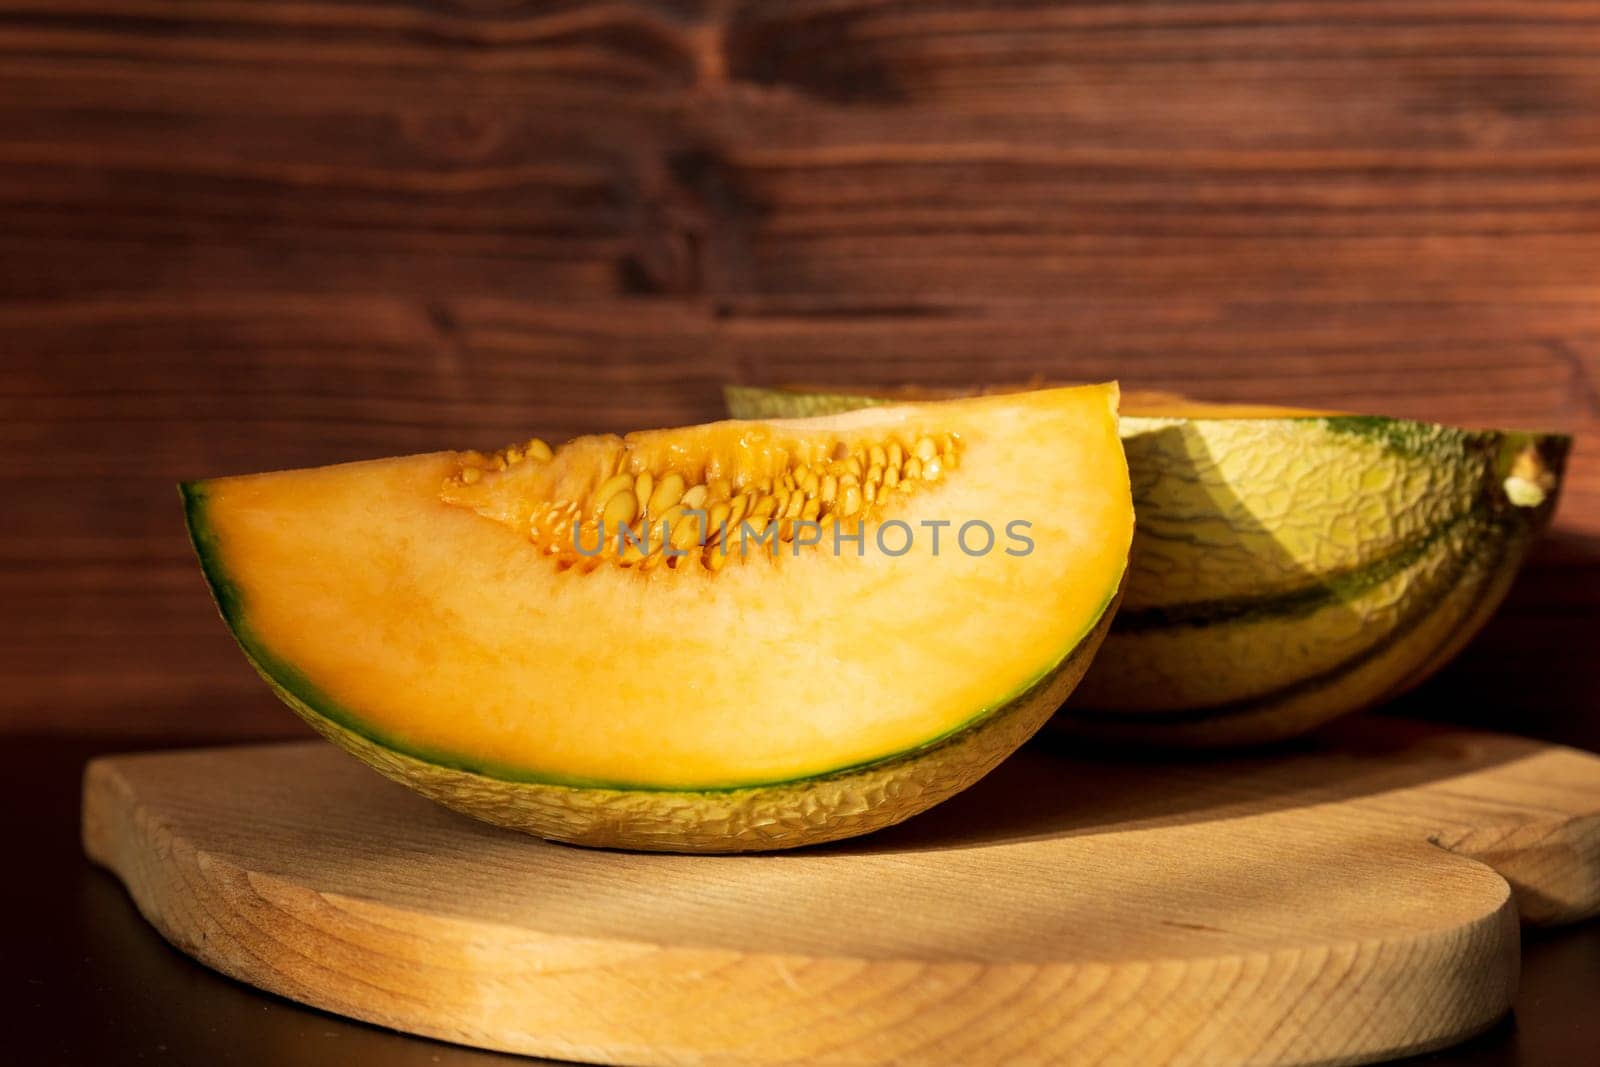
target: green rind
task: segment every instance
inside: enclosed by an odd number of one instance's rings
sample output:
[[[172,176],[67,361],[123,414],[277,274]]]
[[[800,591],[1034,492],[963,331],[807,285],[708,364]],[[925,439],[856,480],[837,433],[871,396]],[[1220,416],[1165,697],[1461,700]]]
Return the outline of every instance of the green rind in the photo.
[[[1458,649],[1487,618],[1516,568],[1502,566],[1510,556],[1518,559],[1527,548],[1528,536],[1483,523],[1479,544],[1489,546],[1482,555],[1454,555],[1449,578],[1433,596],[1411,602],[1403,620],[1333,666],[1272,690],[1229,702],[1155,711],[1132,711],[1086,706],[1065,708],[1052,725],[1075,732],[1120,739],[1207,740],[1222,743],[1271,740],[1293,735],[1306,727],[1395,698],[1419,683],[1450,658],[1446,650]],[[1352,673],[1374,663],[1412,636],[1473,572],[1481,577],[1474,606],[1464,611],[1439,642],[1409,650],[1409,669],[1396,669],[1394,682],[1371,690],[1360,704],[1317,704],[1319,696],[1347,679]]]
[[[1081,679],[1110,626],[1118,593],[1114,586],[1089,626],[1050,669],[958,726],[911,749],[805,777],[770,782],[679,788],[563,778],[425,748],[375,728],[328,696],[295,667],[275,655],[251,630],[243,597],[223,566],[220,548],[205,515],[205,483],[180,484],[190,538],[221,616],[247,659],[277,696],[317,731],[381,773],[448,807],[496,824],[575,844],[667,851],[723,852],[788,848],[853,836],[899,822],[973,784],[1040,728]]]
[[[1507,431],[1474,431],[1387,419],[1377,421],[1402,424],[1404,429],[1382,432],[1338,430],[1380,442],[1385,449],[1410,457],[1445,456],[1480,459],[1485,470],[1473,500],[1462,510],[1439,520],[1417,537],[1397,544],[1391,550],[1354,567],[1321,572],[1302,585],[1258,594],[1157,604],[1144,607],[1125,607],[1118,616],[1117,631],[1124,632],[1180,626],[1199,627],[1271,617],[1296,618],[1330,605],[1348,601],[1405,569],[1458,524],[1475,519],[1534,532],[1546,525],[1554,507],[1556,491],[1539,508],[1512,507],[1501,487],[1515,456],[1526,447],[1538,448],[1559,477],[1571,439],[1560,435]],[[1313,417],[1321,428],[1356,419],[1363,425],[1373,421],[1363,417]],[[1155,536],[1146,528],[1140,536]]]
[[[1304,617],[1332,604],[1344,602],[1373,589],[1411,566],[1459,524],[1480,513],[1476,508],[1431,528],[1427,533],[1358,568],[1331,573],[1313,583],[1288,590],[1264,594],[1157,605],[1142,609],[1122,609],[1117,620],[1117,630],[1127,633],[1182,627],[1206,627],[1221,624]]]

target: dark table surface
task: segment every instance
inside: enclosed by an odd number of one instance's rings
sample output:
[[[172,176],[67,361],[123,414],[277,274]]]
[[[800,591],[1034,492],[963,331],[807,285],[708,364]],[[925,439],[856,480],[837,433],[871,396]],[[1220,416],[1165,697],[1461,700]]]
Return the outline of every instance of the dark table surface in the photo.
[[[168,747],[159,739],[123,741],[28,737],[7,740],[0,811],[14,859],[0,887],[8,928],[1,945],[5,1038],[18,1064],[195,1064],[308,1065],[313,1064],[456,1065],[518,1060],[405,1036],[309,1009],[219,976],[172,949],[142,920],[118,881],[85,861],[78,844],[78,785],[83,762],[99,752]],[[1600,926],[1600,919],[1570,929],[1526,933],[1523,980],[1513,1015],[1471,1042],[1408,1062],[1443,1065],[1548,1065],[1566,1067],[1595,1062],[1600,1050]]]

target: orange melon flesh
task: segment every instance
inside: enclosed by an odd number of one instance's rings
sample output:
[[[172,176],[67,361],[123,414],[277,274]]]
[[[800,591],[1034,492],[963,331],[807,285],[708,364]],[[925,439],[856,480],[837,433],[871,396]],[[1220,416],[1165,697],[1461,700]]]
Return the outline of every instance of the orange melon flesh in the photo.
[[[864,556],[849,542],[734,560],[715,573],[696,562],[644,572],[608,561],[564,567],[512,523],[447,497],[446,485],[462,468],[462,454],[449,452],[207,481],[186,486],[193,537],[224,614],[253,663],[297,706],[406,757],[502,780],[638,790],[728,789],[808,779],[926,748],[1002,708],[1062,664],[1101,620],[1120,583],[1133,530],[1128,476],[1116,425],[1116,386],[1092,386],[859,411],[821,418],[649,432],[564,448],[553,462],[565,472],[544,487],[588,485],[613,472],[581,464],[598,450],[639,465],[671,463],[704,472],[711,457],[738,481],[737,459],[768,450],[958,434],[961,464],[939,480],[892,497],[866,520]],[[973,519],[987,522],[997,535],[992,551],[970,556],[955,544],[956,528]],[[879,551],[875,532],[892,518],[911,527],[911,549],[898,557]],[[1006,531],[1012,522],[1026,522],[1027,554]],[[926,521],[947,521],[935,556]],[[884,534],[892,550],[906,541],[897,528]]]

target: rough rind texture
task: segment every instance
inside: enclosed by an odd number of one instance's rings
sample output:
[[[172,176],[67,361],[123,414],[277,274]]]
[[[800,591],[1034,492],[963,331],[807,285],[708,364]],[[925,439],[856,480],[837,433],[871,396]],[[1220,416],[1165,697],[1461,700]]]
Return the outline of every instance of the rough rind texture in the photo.
[[[1108,640],[1103,659],[1080,693],[1082,708],[1059,720],[1058,727],[1105,736],[1193,744],[1240,744],[1279,739],[1398,696],[1448,662],[1500,605],[1535,536],[1554,511],[1555,488],[1539,508],[1513,507],[1502,487],[1513,457],[1531,447],[1557,479],[1565,458],[1566,439],[1512,432],[1478,432],[1392,420],[1310,420],[1220,420],[1190,425],[1183,434],[1152,433],[1146,420],[1132,420],[1124,431],[1137,486],[1141,476],[1168,486],[1208,485],[1213,502],[1237,497],[1237,521],[1206,529],[1158,490],[1147,490],[1144,516],[1175,521],[1162,530],[1148,521],[1135,537],[1126,613]],[[1235,601],[1222,600],[1214,617],[1161,586],[1159,578],[1187,561],[1212,562],[1235,551]],[[1335,543],[1331,559],[1282,574],[1272,572],[1277,543],[1312,535]],[[1324,503],[1315,499],[1317,486],[1348,481],[1337,472],[1342,464],[1353,478],[1380,472],[1387,487],[1343,488]],[[1244,477],[1216,478],[1212,459],[1239,452],[1261,457]],[[1197,547],[1170,540],[1174,524],[1211,535]],[[1346,521],[1342,538],[1330,527]]]
[[[1036,733],[1082,678],[1107,631],[1117,605],[1107,604],[1095,626],[1058,666],[1020,695],[973,724],[924,749],[831,775],[768,786],[705,792],[618,790],[502,780],[429,763],[384,747],[326,718],[280,684],[252,656],[252,662],[278,695],[318,732],[382,774],[443,805],[490,823],[573,844],[655,851],[722,853],[784,849],[853,837],[898,823],[970,787]]]
[[[1051,724],[1052,729],[1115,739],[1182,745],[1236,745],[1281,739],[1401,694],[1447,663],[1484,624],[1507,593],[1528,548],[1552,515],[1570,440],[1561,435],[1471,430],[1382,417],[1313,415],[1296,417],[1173,419],[1124,416],[1121,427],[1132,476],[1137,523],[1122,611],[1076,698]],[[773,418],[834,413],[883,401],[844,393],[728,387],[727,404],[736,416]],[[1550,480],[1537,507],[1512,502],[1505,484],[1522,456]]]

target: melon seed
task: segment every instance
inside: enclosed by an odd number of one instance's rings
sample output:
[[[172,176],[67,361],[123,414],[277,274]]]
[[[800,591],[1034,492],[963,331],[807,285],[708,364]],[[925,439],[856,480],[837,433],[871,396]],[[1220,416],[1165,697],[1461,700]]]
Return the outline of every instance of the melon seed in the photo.
[[[551,448],[546,442],[538,438],[533,438],[525,445],[525,450],[529,458],[544,462],[549,461],[553,455]]]
[[[482,472],[479,468],[470,466],[463,469],[460,473],[460,479],[463,484],[468,485],[474,484],[480,480],[482,476]]]
[[[679,503],[685,495],[685,478],[676,472],[670,472],[663,477],[649,498],[648,510],[651,515],[663,512]]]
[[[711,543],[719,537],[722,524],[730,519],[732,508],[727,502],[719,502],[711,507],[707,513],[705,521],[706,525],[705,536],[707,543]]]
[[[903,472],[903,479],[907,481],[914,481],[920,478],[922,474],[922,464],[917,457],[914,456],[907,460]]]
[[[701,524],[704,520],[698,516],[689,515],[680,509],[672,509],[678,512],[677,516],[670,526],[670,543],[675,550],[684,551],[697,544],[701,538]]]
[[[916,444],[914,451],[915,458],[924,464],[937,454],[937,448],[930,437],[922,437]]]
[[[634,482],[634,492],[637,499],[644,508],[647,515],[654,515],[657,509],[652,507],[652,493],[654,489],[654,480],[652,474],[648,471],[641,471]]]
[[[596,492],[594,499],[597,512],[603,510],[605,506],[613,496],[626,488],[631,494],[634,482],[633,476],[625,473],[618,473],[605,480]]]
[[[601,510],[601,521],[607,526],[615,528],[630,524],[638,514],[638,502],[631,488],[624,487],[607,499]]]
[[[861,509],[862,503],[861,491],[857,485],[851,484],[844,488],[839,511],[846,516],[853,516]]]
[[[702,507],[709,495],[708,487],[703,484],[698,484],[685,491],[679,502],[687,509],[698,509]]]

